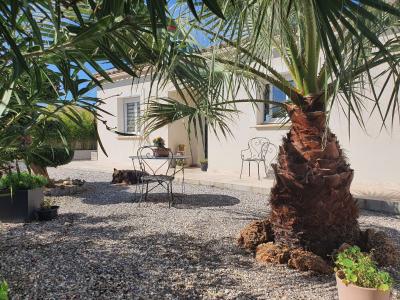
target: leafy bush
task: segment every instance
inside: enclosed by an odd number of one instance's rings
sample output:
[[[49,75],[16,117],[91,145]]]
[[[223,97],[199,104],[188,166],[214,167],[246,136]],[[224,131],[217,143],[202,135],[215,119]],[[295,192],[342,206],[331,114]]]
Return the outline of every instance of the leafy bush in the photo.
[[[55,167],[69,163],[73,158],[74,152],[71,148],[63,147],[59,147],[45,146],[38,149],[33,153],[32,153],[30,158],[30,162],[42,167]]]
[[[20,173],[14,173],[3,175],[0,179],[0,189],[10,189],[12,193],[16,190],[25,190],[32,189],[45,186],[49,182],[45,177],[38,175],[33,175],[26,172],[22,172]]]
[[[387,291],[391,289],[393,284],[393,280],[390,275],[386,272],[379,270],[369,254],[361,252],[360,247],[354,246],[346,249],[338,254],[335,262],[336,264],[336,269],[338,276],[346,285],[351,284],[361,287],[368,288],[375,288],[382,291]]]
[[[8,293],[9,289],[8,285],[6,281],[2,281],[4,282],[0,282],[0,300],[6,300],[10,299],[8,297]]]
[[[72,144],[72,148],[76,150],[92,150],[96,149],[97,145],[96,121],[93,114],[83,109],[75,109],[75,114],[79,115],[79,125],[73,121],[65,115],[61,115],[61,118],[64,124],[67,129],[67,133],[66,137],[68,142]]]

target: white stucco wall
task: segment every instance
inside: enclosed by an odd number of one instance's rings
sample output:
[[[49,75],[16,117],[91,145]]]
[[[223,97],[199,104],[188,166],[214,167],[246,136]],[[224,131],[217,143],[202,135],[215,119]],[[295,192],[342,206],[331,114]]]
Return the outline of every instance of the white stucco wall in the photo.
[[[400,148],[400,129],[397,122],[392,131],[381,131],[381,120],[377,112],[368,118],[369,112],[366,112],[367,133],[361,129],[356,120],[352,118],[350,126],[351,130],[351,135],[349,140],[347,119],[335,105],[331,115],[330,126],[333,132],[337,134],[339,140],[355,172],[355,182],[365,184],[371,183],[375,184],[393,182],[400,183],[400,177],[398,171],[400,167],[400,160],[397,155]],[[212,130],[209,131],[208,153],[209,171],[222,171],[235,172],[239,178],[241,164],[240,151],[246,148],[248,140],[253,137],[266,137],[277,146],[281,145],[282,136],[286,134],[288,126],[282,128],[278,125],[259,125],[262,112],[260,104],[260,110],[250,104],[242,103],[237,106],[241,112],[231,126],[233,135],[226,138],[221,135],[218,137],[213,134]],[[178,121],[173,124],[163,128],[151,134],[149,141],[144,141],[142,137],[120,137],[106,129],[103,125],[99,123],[99,133],[108,153],[108,158],[99,150],[99,161],[129,162],[128,157],[136,152],[137,147],[142,144],[151,144],[151,139],[155,136],[161,136],[165,139],[168,146],[175,150],[176,146],[181,143],[188,145],[188,139],[182,121]],[[98,92],[99,97],[105,99],[105,104],[100,106],[114,115],[114,117],[107,117],[109,126],[116,128],[118,111],[117,98],[122,97],[140,96],[142,103],[148,96],[150,83],[142,80],[139,84],[132,85],[131,79],[123,79],[111,84],[106,84],[103,91]],[[192,134],[194,164],[204,157],[202,150],[201,141],[197,141]],[[158,96],[174,96],[171,86],[162,91],[157,90]],[[280,58],[276,58],[274,64],[281,73],[287,73]],[[392,90],[392,86],[387,86],[382,98],[382,103],[387,100]],[[244,89],[240,89],[237,98],[248,98]],[[256,176],[256,167],[252,166],[252,175]],[[245,166],[243,175],[247,176],[247,166]],[[377,87],[382,84],[382,80],[376,83]]]
[[[98,160],[109,164],[124,165],[128,168],[132,165],[129,156],[136,155],[138,147],[145,145],[152,145],[152,141],[154,137],[161,136],[165,141],[166,147],[170,147],[175,154],[178,144],[186,144],[185,154],[193,157],[187,161],[187,164],[198,164],[200,159],[204,157],[202,149],[201,142],[194,138],[194,132],[191,136],[191,147],[189,147],[189,140],[185,126],[185,120],[180,120],[153,132],[146,138],[142,135],[135,137],[130,137],[118,135],[109,130],[100,122],[98,122],[98,129],[100,138],[105,148],[107,155],[98,146]],[[150,78],[141,77],[139,81],[137,78],[132,86],[132,78],[122,75],[119,78],[115,78],[113,83],[106,83],[103,90],[98,89],[97,94],[104,102],[100,107],[111,114],[110,116],[103,112],[99,112],[107,122],[107,125],[111,128],[115,128],[119,131],[123,131],[124,125],[123,108],[123,104],[127,99],[139,97],[142,111],[144,110],[144,103],[148,99],[150,90]],[[176,98],[177,94],[172,85],[168,85],[163,89],[156,90],[153,86],[151,96]]]
[[[398,114],[394,127],[390,129],[390,117],[387,123],[389,130],[381,130],[382,121],[377,110],[370,117],[369,114],[374,104],[367,100],[364,118],[367,129],[366,133],[352,116],[350,127],[350,138],[348,131],[348,121],[339,108],[337,102],[332,111],[330,122],[330,128],[338,137],[341,146],[344,150],[355,173],[354,182],[360,184],[400,184],[400,159],[398,155],[400,148],[400,128]],[[287,129],[274,127],[270,125],[256,126],[259,121],[259,112],[255,111],[251,104],[241,104],[237,106],[242,112],[231,128],[234,136],[226,138],[220,137],[220,141],[211,133],[209,137],[209,169],[215,171],[227,171],[237,173],[239,178],[241,164],[240,153],[241,149],[247,148],[247,142],[250,138],[260,136],[268,138],[273,144],[280,145],[282,140],[282,136],[287,133]],[[381,104],[384,108],[393,90],[393,84],[388,84],[382,96]],[[378,91],[385,79],[381,79],[374,84]],[[275,66],[280,66],[280,72],[286,72],[278,58]],[[256,165],[252,166],[252,176],[256,175]],[[245,165],[243,174],[247,177],[247,166]],[[371,91],[366,89],[365,94],[371,96]],[[240,90],[238,97],[239,99],[244,91]],[[380,72],[376,68],[375,73]]]
[[[149,94],[150,86],[150,81],[141,76],[140,82],[132,85],[132,79],[130,78],[116,79],[114,83],[106,83],[104,86],[104,90],[98,90],[97,94],[105,103],[99,106],[104,110],[112,114],[112,116],[100,112],[107,121],[107,125],[113,128],[118,128],[118,123],[122,121],[121,111],[118,111],[118,104],[119,98],[140,96],[141,107],[143,108],[145,100]],[[106,150],[108,157],[102,152],[99,146],[98,160],[106,162],[115,162],[119,164],[124,163],[130,166],[129,156],[136,155],[137,148],[141,145],[146,145],[151,144],[151,140],[156,136],[162,136],[166,141],[167,146],[168,144],[168,127],[162,128],[151,134],[147,140],[144,140],[143,136],[133,137],[128,137],[120,136],[106,129],[106,127],[100,122],[98,122],[98,129],[101,140]],[[156,91],[161,96],[167,96],[167,92],[163,91]]]

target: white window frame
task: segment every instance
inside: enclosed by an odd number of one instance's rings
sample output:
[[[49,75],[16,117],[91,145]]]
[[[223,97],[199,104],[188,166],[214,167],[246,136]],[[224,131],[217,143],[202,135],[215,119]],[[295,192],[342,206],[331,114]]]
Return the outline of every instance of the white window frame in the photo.
[[[264,104],[263,108],[263,112],[262,117],[263,124],[269,124],[284,123],[288,119],[287,115],[286,117],[277,117],[273,118],[271,113],[273,104],[269,103],[268,104]],[[266,90],[268,87],[269,91],[269,99],[267,100],[274,100],[272,95],[273,85],[274,84],[266,84]],[[267,119],[266,117],[267,115],[265,111],[266,105],[268,105],[270,111],[268,115],[269,118]],[[289,98],[285,93],[285,99],[283,103],[290,99]],[[264,98],[266,92],[264,90]]]
[[[131,96],[133,97],[125,98],[123,100],[123,119],[124,129],[124,133],[135,134],[141,134],[141,128],[140,128],[138,123],[137,130],[138,131],[132,132],[130,132],[127,130],[128,126],[128,110],[127,108],[128,104],[133,103],[138,103],[139,107],[139,115],[138,113],[139,118],[141,115],[141,105],[140,96]],[[134,120],[137,122],[138,122],[138,120]]]

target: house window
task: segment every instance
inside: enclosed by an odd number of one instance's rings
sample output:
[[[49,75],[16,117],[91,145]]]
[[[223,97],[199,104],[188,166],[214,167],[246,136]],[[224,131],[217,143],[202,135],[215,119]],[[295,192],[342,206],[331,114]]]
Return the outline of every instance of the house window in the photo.
[[[140,131],[139,125],[140,109],[140,103],[139,98],[138,100],[126,102],[124,104],[124,116],[125,126],[124,128],[126,133],[139,133]]]
[[[287,117],[286,111],[279,106],[265,102],[264,106],[264,110],[263,119],[264,123],[277,123],[283,120]],[[283,103],[289,100],[289,97],[282,91],[278,88],[270,84],[267,84],[265,90],[264,95],[264,99],[273,101]],[[293,81],[290,81],[290,84],[293,84]]]

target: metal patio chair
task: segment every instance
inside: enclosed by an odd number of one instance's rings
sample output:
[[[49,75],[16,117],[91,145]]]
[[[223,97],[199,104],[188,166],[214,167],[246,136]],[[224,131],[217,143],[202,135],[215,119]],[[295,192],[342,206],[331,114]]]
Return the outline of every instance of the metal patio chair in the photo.
[[[172,187],[172,183],[175,178],[175,167],[172,167],[172,162],[174,158],[172,151],[168,149],[169,153],[169,157],[155,157],[154,154],[153,149],[158,148],[153,146],[141,146],[137,152],[137,156],[139,163],[140,170],[148,174],[141,177],[142,186],[140,202],[142,201],[144,193],[144,201],[147,201],[148,193],[155,189],[157,186],[161,186],[166,189],[167,193],[169,197],[169,207],[173,206],[174,197]],[[156,185],[149,189],[149,183],[156,183]],[[153,164],[156,160],[158,163]],[[145,192],[144,189],[144,184],[145,186]]]
[[[258,176],[258,180],[260,180],[260,163],[263,163],[266,176],[268,176],[269,169],[272,162],[276,158],[278,153],[277,146],[271,143],[268,138],[260,137],[256,137],[248,140],[248,148],[241,151],[241,157],[242,161],[241,166],[240,179],[242,176],[244,162],[248,162],[249,168],[249,177],[250,175],[250,166],[251,162],[257,163]],[[271,154],[272,158],[267,162],[267,154]]]

